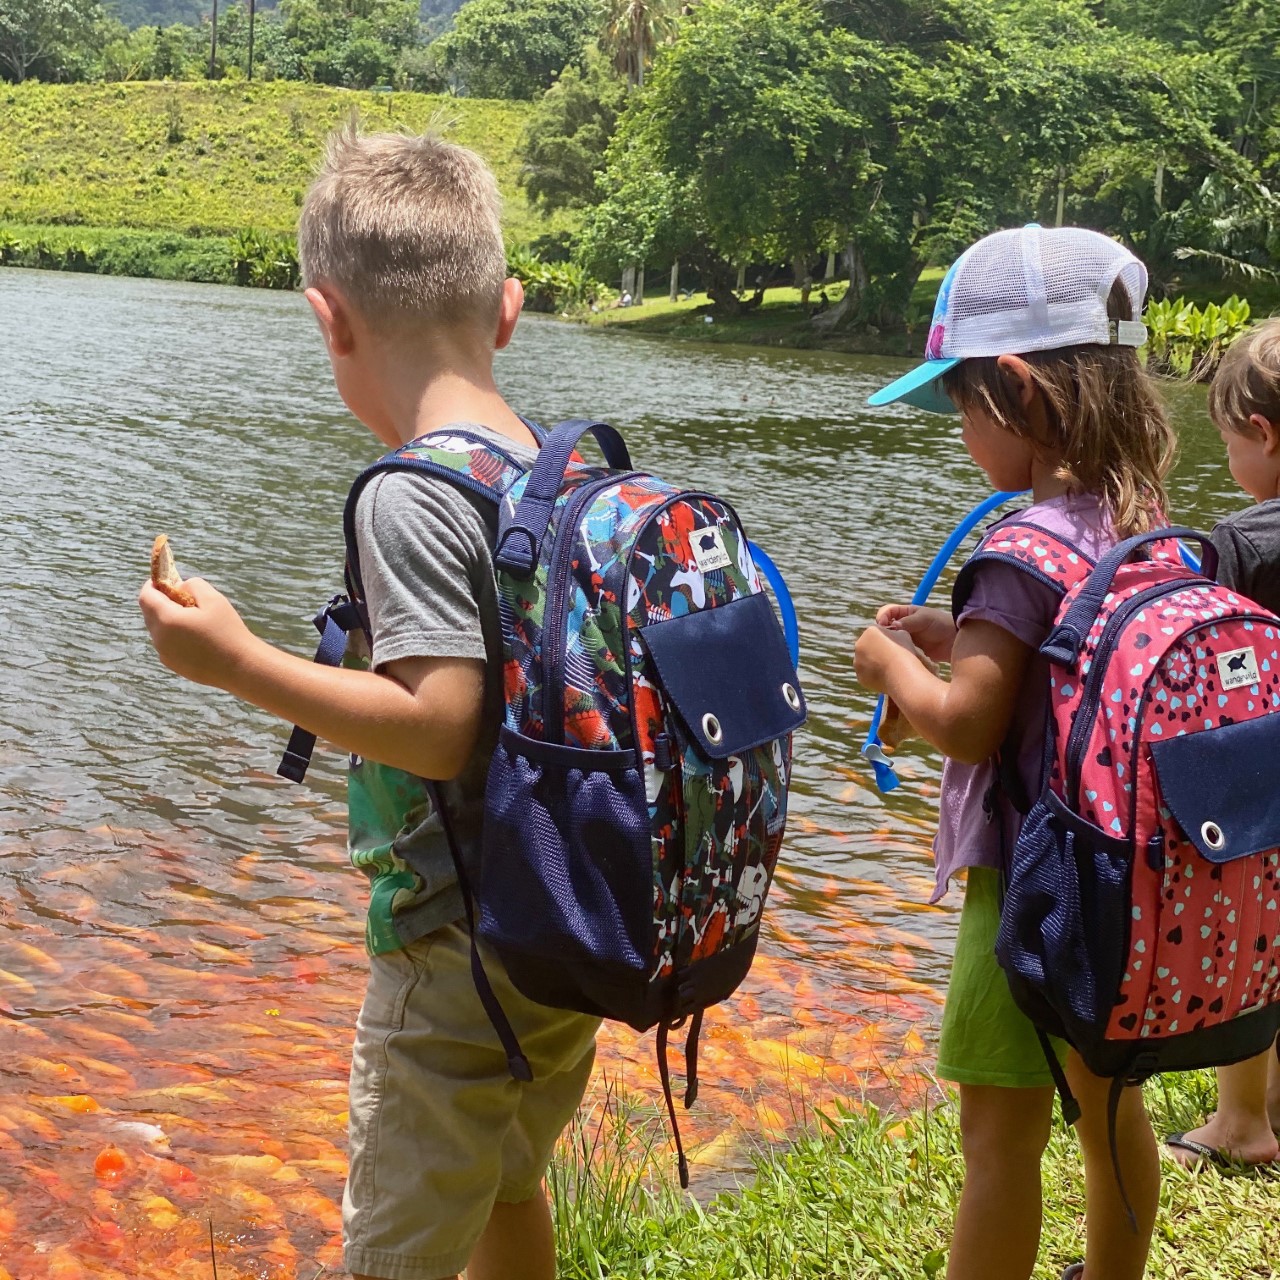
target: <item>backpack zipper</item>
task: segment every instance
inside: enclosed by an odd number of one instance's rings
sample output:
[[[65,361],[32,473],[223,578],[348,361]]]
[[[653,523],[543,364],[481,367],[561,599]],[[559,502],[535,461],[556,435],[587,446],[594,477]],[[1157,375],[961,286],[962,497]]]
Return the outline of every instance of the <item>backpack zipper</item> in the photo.
[[[1066,753],[1068,770],[1066,791],[1069,805],[1073,810],[1078,810],[1083,757],[1101,701],[1102,686],[1119,631],[1132,615],[1150,603],[1183,590],[1197,582],[1197,578],[1185,578],[1172,583],[1165,582],[1146,588],[1122,604],[1107,622],[1090,661],[1091,665],[1080,706],[1073,717]]]
[[[609,475],[583,484],[568,502],[557,528],[548,563],[548,594],[542,625],[544,639],[542,664],[544,741],[564,745],[564,702],[562,688],[556,697],[550,698],[552,691],[558,689],[567,647],[566,620],[563,616],[564,600],[571,574],[560,571],[560,563],[567,544],[571,550],[579,519],[588,502],[604,490],[645,473],[633,471]],[[546,643],[550,624],[550,629],[550,643]]]

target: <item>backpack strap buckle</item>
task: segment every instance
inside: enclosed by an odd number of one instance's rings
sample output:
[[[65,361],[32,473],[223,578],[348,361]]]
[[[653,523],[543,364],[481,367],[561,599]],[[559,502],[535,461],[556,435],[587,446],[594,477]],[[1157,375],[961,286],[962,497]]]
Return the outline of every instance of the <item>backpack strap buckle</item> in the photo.
[[[314,659],[317,664],[335,667],[339,666],[345,653],[347,633],[365,627],[364,615],[360,606],[343,595],[336,595],[311,620],[321,636]],[[315,747],[316,735],[295,725],[275,773],[293,782],[300,783],[304,780]]]

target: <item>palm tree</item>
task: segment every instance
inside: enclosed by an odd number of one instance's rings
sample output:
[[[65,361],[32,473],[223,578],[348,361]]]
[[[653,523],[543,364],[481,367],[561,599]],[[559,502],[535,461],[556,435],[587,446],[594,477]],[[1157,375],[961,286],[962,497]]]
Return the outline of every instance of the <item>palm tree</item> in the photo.
[[[643,86],[645,69],[657,48],[674,34],[677,18],[675,0],[606,0],[603,30],[600,39],[601,47],[619,73],[626,76],[630,85],[637,88]]]

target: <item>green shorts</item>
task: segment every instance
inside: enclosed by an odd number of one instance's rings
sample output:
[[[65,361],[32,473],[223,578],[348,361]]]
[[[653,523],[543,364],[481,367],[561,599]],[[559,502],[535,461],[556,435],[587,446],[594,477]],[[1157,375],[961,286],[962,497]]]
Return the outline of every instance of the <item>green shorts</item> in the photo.
[[[945,1080],[966,1085],[987,1085],[1013,1088],[1049,1086],[1054,1081],[1033,1024],[1015,1005],[1004,973],[995,958],[995,944],[1000,918],[1000,875],[995,869],[970,867],[941,1028],[937,1074]],[[1060,1061],[1065,1059],[1067,1045],[1053,1038],[1052,1045]]]

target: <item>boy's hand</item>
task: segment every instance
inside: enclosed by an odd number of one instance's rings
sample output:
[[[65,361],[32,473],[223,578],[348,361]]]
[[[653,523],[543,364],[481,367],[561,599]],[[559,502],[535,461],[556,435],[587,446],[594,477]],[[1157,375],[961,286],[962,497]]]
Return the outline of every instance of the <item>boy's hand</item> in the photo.
[[[933,662],[949,662],[957,629],[949,612],[932,607],[894,604],[882,606],[875,617],[877,625],[888,630],[905,632],[916,646]]]
[[[904,630],[894,630],[878,625],[866,629],[857,640],[854,653],[855,675],[862,687],[876,693],[887,693],[888,673],[897,660],[897,650],[905,650],[923,665],[925,656]]]
[[[195,607],[185,607],[172,601],[147,580],[139,592],[138,601],[154,646],[163,664],[178,674],[197,683],[227,688],[229,679],[243,656],[257,641],[226,597],[202,578],[190,578],[183,583],[195,597]]]

